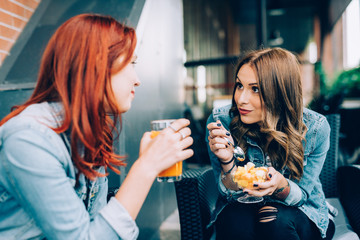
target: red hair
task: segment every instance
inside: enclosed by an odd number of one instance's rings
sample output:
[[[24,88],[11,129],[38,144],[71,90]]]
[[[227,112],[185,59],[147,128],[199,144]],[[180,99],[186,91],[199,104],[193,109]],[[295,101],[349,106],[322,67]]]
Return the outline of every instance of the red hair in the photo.
[[[36,103],[58,101],[62,102],[65,116],[62,125],[54,129],[58,134],[70,129],[72,159],[77,169],[91,179],[104,175],[97,172],[96,168],[101,166],[108,167],[117,173],[121,173],[115,166],[124,166],[123,158],[113,152],[113,131],[116,130],[115,124],[121,117],[111,86],[111,74],[118,72],[131,62],[136,44],[136,37],[135,30],[118,22],[112,17],[89,14],[81,14],[70,19],[60,26],[49,41],[42,58],[37,84],[31,97],[22,105],[14,107],[13,111],[0,122],[0,126],[21,112],[28,106]],[[78,148],[79,144],[84,145],[84,153],[80,153]],[[105,105],[109,106],[110,112],[105,110]]]

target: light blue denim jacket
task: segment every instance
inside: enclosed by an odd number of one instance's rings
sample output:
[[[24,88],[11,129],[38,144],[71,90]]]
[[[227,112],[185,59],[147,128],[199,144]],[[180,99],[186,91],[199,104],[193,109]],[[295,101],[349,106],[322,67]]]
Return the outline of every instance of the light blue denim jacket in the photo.
[[[10,120],[0,127],[0,239],[69,239],[136,239],[138,235],[138,227],[126,210],[114,197],[107,204],[106,200],[108,187],[107,177],[102,177],[90,182],[82,173],[79,178],[79,183],[75,186],[77,170],[72,161],[68,149],[68,138],[55,133],[50,127],[56,127],[62,121],[62,105],[58,103],[45,103],[31,105],[18,115]],[[100,172],[104,173],[104,169],[100,168]]]
[[[304,157],[304,172],[300,181],[295,181],[287,179],[290,185],[290,192],[287,198],[283,201],[276,200],[270,197],[266,197],[266,201],[280,202],[285,205],[293,206],[297,207],[306,214],[308,218],[314,222],[320,230],[322,237],[325,237],[329,221],[328,214],[328,210],[319,176],[323,166],[330,143],[330,127],[325,117],[322,115],[305,108],[303,112],[303,120],[308,129],[305,137],[306,141],[303,144],[305,148]],[[213,213],[210,225],[214,223],[218,215],[227,204],[234,201],[243,194],[241,190],[237,192],[226,188],[221,181],[221,166],[216,156],[211,151],[207,143],[212,166],[221,196]],[[265,154],[256,142],[249,138],[247,138],[248,147],[246,157],[257,166],[261,166],[266,164],[266,160]],[[229,112],[231,105],[215,108],[208,119],[207,124],[220,120],[223,126],[228,130],[231,120]],[[206,140],[208,144],[208,131],[206,131]],[[287,171],[285,169],[285,176]]]

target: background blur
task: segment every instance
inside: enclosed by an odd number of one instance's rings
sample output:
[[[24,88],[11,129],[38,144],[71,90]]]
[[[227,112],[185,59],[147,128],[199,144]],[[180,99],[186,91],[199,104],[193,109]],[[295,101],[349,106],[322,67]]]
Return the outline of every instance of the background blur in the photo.
[[[135,28],[138,36],[138,45],[136,51],[138,58],[137,70],[141,83],[131,110],[124,115],[122,132],[115,146],[119,153],[128,155],[128,166],[123,168],[121,176],[110,174],[110,187],[116,187],[120,185],[132,163],[137,159],[140,139],[143,133],[150,128],[149,122],[154,119],[188,117],[192,122],[191,127],[195,141],[194,145],[195,155],[185,163],[185,168],[196,167],[209,164],[204,138],[205,134],[205,122],[213,107],[230,103],[234,79],[234,68],[238,60],[248,51],[266,47],[283,47],[295,53],[300,58],[303,80],[303,93],[306,106],[324,114],[341,113],[340,161],[342,165],[359,162],[360,149],[359,132],[360,112],[360,39],[359,0],[144,0],[0,0],[0,119],[9,113],[11,106],[21,103],[30,96],[36,82],[40,59],[47,42],[58,26],[72,16],[82,13],[98,13],[112,16],[118,20]],[[140,230],[139,239],[158,239],[158,229],[161,224],[176,208],[174,185],[155,182],[137,220]]]

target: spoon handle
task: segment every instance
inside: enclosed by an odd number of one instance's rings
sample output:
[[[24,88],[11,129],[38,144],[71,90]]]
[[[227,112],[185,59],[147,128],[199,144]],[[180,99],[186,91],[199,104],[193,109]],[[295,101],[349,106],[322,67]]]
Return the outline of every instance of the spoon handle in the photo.
[[[229,144],[231,144],[235,149],[235,145],[227,138],[225,138]]]

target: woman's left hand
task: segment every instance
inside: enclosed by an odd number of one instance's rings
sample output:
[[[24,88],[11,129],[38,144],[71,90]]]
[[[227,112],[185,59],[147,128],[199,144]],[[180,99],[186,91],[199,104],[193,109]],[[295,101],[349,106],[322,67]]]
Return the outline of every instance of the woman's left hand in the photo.
[[[279,172],[274,169],[273,167],[269,167],[267,177],[267,181],[266,181],[262,183],[254,183],[254,185],[252,189],[247,188],[242,190],[250,195],[257,196],[270,196],[272,195],[277,198],[282,200],[286,198],[290,191],[290,187],[288,182],[284,176]]]
[[[151,132],[145,132],[141,140],[140,145],[139,157],[138,161],[142,166],[146,166],[147,172],[151,175],[155,176],[162,171],[168,168],[177,162],[182,161],[189,158],[193,155],[193,150],[189,147],[193,144],[193,140],[191,136],[191,131],[189,127],[190,121],[186,119],[182,118],[175,121],[170,125],[173,127],[168,127],[160,131],[160,133],[155,137],[151,137]]]

